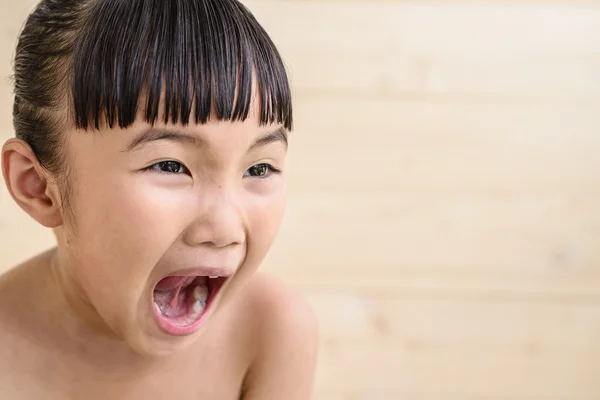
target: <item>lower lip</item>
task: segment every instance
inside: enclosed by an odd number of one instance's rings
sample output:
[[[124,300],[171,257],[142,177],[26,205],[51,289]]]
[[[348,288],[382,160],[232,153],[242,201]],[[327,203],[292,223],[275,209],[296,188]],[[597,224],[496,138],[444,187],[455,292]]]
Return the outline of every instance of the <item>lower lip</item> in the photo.
[[[204,322],[209,313],[215,298],[219,293],[227,280],[225,279],[217,279],[215,283],[211,283],[210,294],[207,300],[207,304],[202,313],[196,321],[189,325],[183,326],[174,324],[163,316],[154,301],[153,296],[151,296],[151,306],[156,321],[160,329],[167,334],[174,336],[187,336],[196,332]]]

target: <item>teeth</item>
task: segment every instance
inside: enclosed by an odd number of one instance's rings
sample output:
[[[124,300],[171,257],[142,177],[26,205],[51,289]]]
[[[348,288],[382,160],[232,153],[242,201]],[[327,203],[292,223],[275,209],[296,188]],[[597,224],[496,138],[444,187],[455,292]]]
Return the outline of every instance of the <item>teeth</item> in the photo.
[[[219,276],[209,276],[210,279],[215,279],[219,278]]]
[[[195,302],[193,308],[193,312],[191,316],[190,314],[190,318],[192,321],[198,318],[204,309],[206,305],[205,302],[203,302],[197,301],[199,302]]]
[[[208,288],[205,286],[198,286],[194,288],[193,296],[196,301],[194,302],[191,315],[189,315],[187,323],[190,324],[197,320],[205,309],[208,296]]]
[[[185,320],[177,323],[176,324],[180,326],[187,326],[195,322],[202,314],[206,306],[208,295],[208,288],[205,286],[198,286],[194,288],[193,295],[195,301],[192,307],[192,310]]]
[[[193,296],[196,301],[196,303],[194,306],[195,308],[196,304],[201,303],[201,302],[206,303],[208,296],[208,289],[206,286],[202,285],[194,288]]]
[[[182,321],[176,324],[180,326],[187,326],[194,323],[202,314],[206,306],[206,302],[202,301],[196,301],[193,306],[192,311],[189,316],[184,320],[186,321]]]

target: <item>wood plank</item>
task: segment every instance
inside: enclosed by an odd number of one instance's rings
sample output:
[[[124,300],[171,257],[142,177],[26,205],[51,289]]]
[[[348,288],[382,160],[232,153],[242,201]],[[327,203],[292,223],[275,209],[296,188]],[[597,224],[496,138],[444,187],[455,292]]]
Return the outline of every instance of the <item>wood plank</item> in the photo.
[[[346,265],[358,268],[367,265],[424,267],[428,265],[475,267],[484,264],[498,268],[522,268],[527,263],[532,270],[580,270],[586,265],[600,264],[600,255],[595,246],[599,238],[600,214],[595,205],[597,201],[548,200],[543,198],[509,199],[441,198],[429,201],[423,197],[395,196],[358,196],[354,199],[335,196],[329,197],[314,195],[293,203],[281,233],[299,250],[289,255],[319,254],[323,257],[316,265]],[[492,249],[504,249],[503,254]],[[494,260],[489,259],[489,254],[494,254]],[[336,238],[335,242],[326,238]]]
[[[293,190],[326,191],[332,188],[339,192],[409,193],[413,191],[455,193],[474,192],[491,194],[552,192],[597,193],[600,186],[600,158],[595,156],[600,145],[600,137],[596,134],[600,119],[596,104],[566,106],[510,105],[413,102],[354,99],[342,97],[299,97],[296,102],[297,117],[296,130],[292,138],[291,160],[288,170]]]
[[[250,5],[275,39],[287,62],[295,89],[300,93],[321,93],[329,91],[354,95],[367,93],[373,96],[455,96],[472,99],[489,98],[517,101],[567,102],[579,99],[600,99],[600,46],[600,7],[536,7],[481,4],[404,2],[358,2],[250,1]],[[293,27],[282,15],[294,15]]]
[[[348,382],[352,382],[353,392],[367,395],[371,389],[388,392],[446,396],[469,395],[473,397],[513,399],[522,398],[593,398],[600,395],[600,384],[597,379],[600,369],[600,345],[597,339],[600,329],[600,305],[506,303],[502,301],[482,302],[400,298],[375,296],[369,297],[349,292],[325,292],[310,294],[321,323],[322,349],[318,389],[344,392]]]
[[[291,202],[281,239],[271,256],[268,265],[308,287],[312,285],[369,287],[374,290],[400,287],[412,294],[453,296],[465,291],[473,296],[500,295],[507,292],[514,296],[533,294],[542,295],[596,296],[599,288],[597,243],[600,223],[596,205],[600,196],[600,175],[595,154],[600,147],[596,133],[600,120],[594,105],[565,107],[465,104],[443,104],[423,102],[379,101],[304,96],[298,99],[297,131],[294,135],[289,169]]]
[[[478,269],[456,268],[440,271],[432,267],[423,270],[416,268],[383,268],[377,265],[373,265],[360,269],[349,267],[345,268],[322,265],[318,268],[306,261],[303,266],[280,263],[271,259],[261,268],[279,277],[303,291],[316,290],[344,291],[350,288],[370,294],[394,294],[407,297],[446,300],[501,300],[508,303],[524,301],[546,303],[598,302],[600,298],[600,275],[597,271],[557,274],[538,272],[531,272],[525,265],[520,272],[495,270],[485,265]]]
[[[565,397],[555,396],[535,396],[537,397],[518,395],[509,397],[505,397],[493,395],[486,395],[463,393],[457,395],[434,393],[416,393],[403,390],[387,390],[376,388],[371,388],[367,390],[355,390],[349,387],[332,390],[325,389],[316,391],[313,400],[565,400]],[[578,397],[577,400],[598,400],[591,395],[584,397]]]
[[[379,290],[401,288],[409,293],[451,296],[468,294],[472,296],[501,295],[508,293],[515,295],[554,295],[596,297],[600,295],[600,253],[597,244],[600,239],[600,212],[597,207],[598,198],[552,197],[499,197],[442,196],[436,197],[395,194],[391,192],[386,195],[363,194],[350,196],[314,194],[293,198],[278,241],[268,258],[265,267],[283,275],[306,287],[363,287]]]
[[[292,46],[280,46],[288,69],[291,82],[296,93],[327,93],[331,92],[349,94],[366,93],[374,96],[411,95],[424,92],[427,88],[427,64],[416,58],[412,59],[404,55],[391,52],[385,54],[373,53],[370,48],[341,49],[332,45],[327,48],[296,48]]]
[[[346,50],[369,47],[373,52],[399,50],[409,54],[436,56],[498,56],[569,55],[598,54],[600,47],[600,7],[588,4],[548,5],[541,7],[533,5],[509,5],[469,3],[380,2],[352,1],[348,2],[332,1],[308,2],[301,0],[254,0],[246,2],[259,19],[283,48],[336,48]],[[282,18],[282,16],[294,16],[294,18]]]
[[[600,58],[579,58],[543,57],[538,59],[518,60],[499,60],[475,57],[471,59],[461,59],[457,58],[423,61],[426,79],[424,92],[433,95],[452,96],[459,99],[465,97],[474,98],[499,99],[504,101],[545,103],[550,102],[571,102],[585,99],[600,103]]]
[[[587,101],[600,102],[600,58],[543,58],[527,60],[501,60],[454,58],[431,59],[392,53],[381,55],[362,54],[362,49],[348,52],[335,48],[324,51],[311,51],[299,49],[289,49],[286,60],[295,92],[300,95],[325,95],[366,96],[370,98],[405,99],[424,99],[433,101],[476,102],[497,102],[526,104],[567,103]]]

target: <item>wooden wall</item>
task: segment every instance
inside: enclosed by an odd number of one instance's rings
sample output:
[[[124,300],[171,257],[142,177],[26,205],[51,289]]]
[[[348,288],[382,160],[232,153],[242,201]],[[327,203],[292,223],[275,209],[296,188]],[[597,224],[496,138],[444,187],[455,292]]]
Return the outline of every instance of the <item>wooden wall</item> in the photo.
[[[280,237],[264,267],[304,290],[315,308],[321,323],[321,351],[315,398],[321,400],[598,400],[600,391],[600,1],[534,0],[519,1],[245,0],[271,34],[288,63],[295,89],[296,126],[290,156],[290,207]],[[53,238],[15,208],[2,188],[0,192],[0,254],[12,263],[50,245]],[[1,0],[3,8],[0,76],[8,76],[15,34],[33,1]],[[11,136],[9,81],[2,80],[0,103],[0,138]]]

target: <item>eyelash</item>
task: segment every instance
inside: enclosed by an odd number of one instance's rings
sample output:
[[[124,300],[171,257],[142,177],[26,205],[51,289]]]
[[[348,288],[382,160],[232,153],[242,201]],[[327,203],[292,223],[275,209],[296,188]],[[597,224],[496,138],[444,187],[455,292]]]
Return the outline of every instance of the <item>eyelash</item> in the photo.
[[[261,167],[265,167],[268,171],[264,174],[266,175],[258,176],[250,176],[248,177],[262,179],[267,179],[271,177],[275,174],[279,174],[282,172],[271,165],[267,163],[261,163],[253,166],[247,170],[244,174],[244,177],[250,171],[257,168]]]
[[[182,163],[175,161],[169,160],[171,161],[162,161],[154,164],[144,169],[144,171],[152,172],[156,172],[160,174],[174,175],[178,175],[184,173],[189,175],[189,170]],[[165,171],[160,168],[167,165],[176,166],[180,167],[180,171],[181,172],[175,172]]]
[[[179,162],[175,161],[163,161],[154,164],[146,168],[145,171],[154,171],[161,174],[173,175],[186,174],[190,175],[189,169]],[[264,175],[260,176],[253,176],[251,175],[247,177],[262,179],[266,179],[270,178],[274,174],[278,174],[282,172],[271,165],[267,163],[261,163],[253,166],[248,169],[244,174],[245,178],[252,169],[264,167],[268,170]],[[179,167],[180,172],[175,172],[165,171],[160,168],[167,165],[175,166]]]

